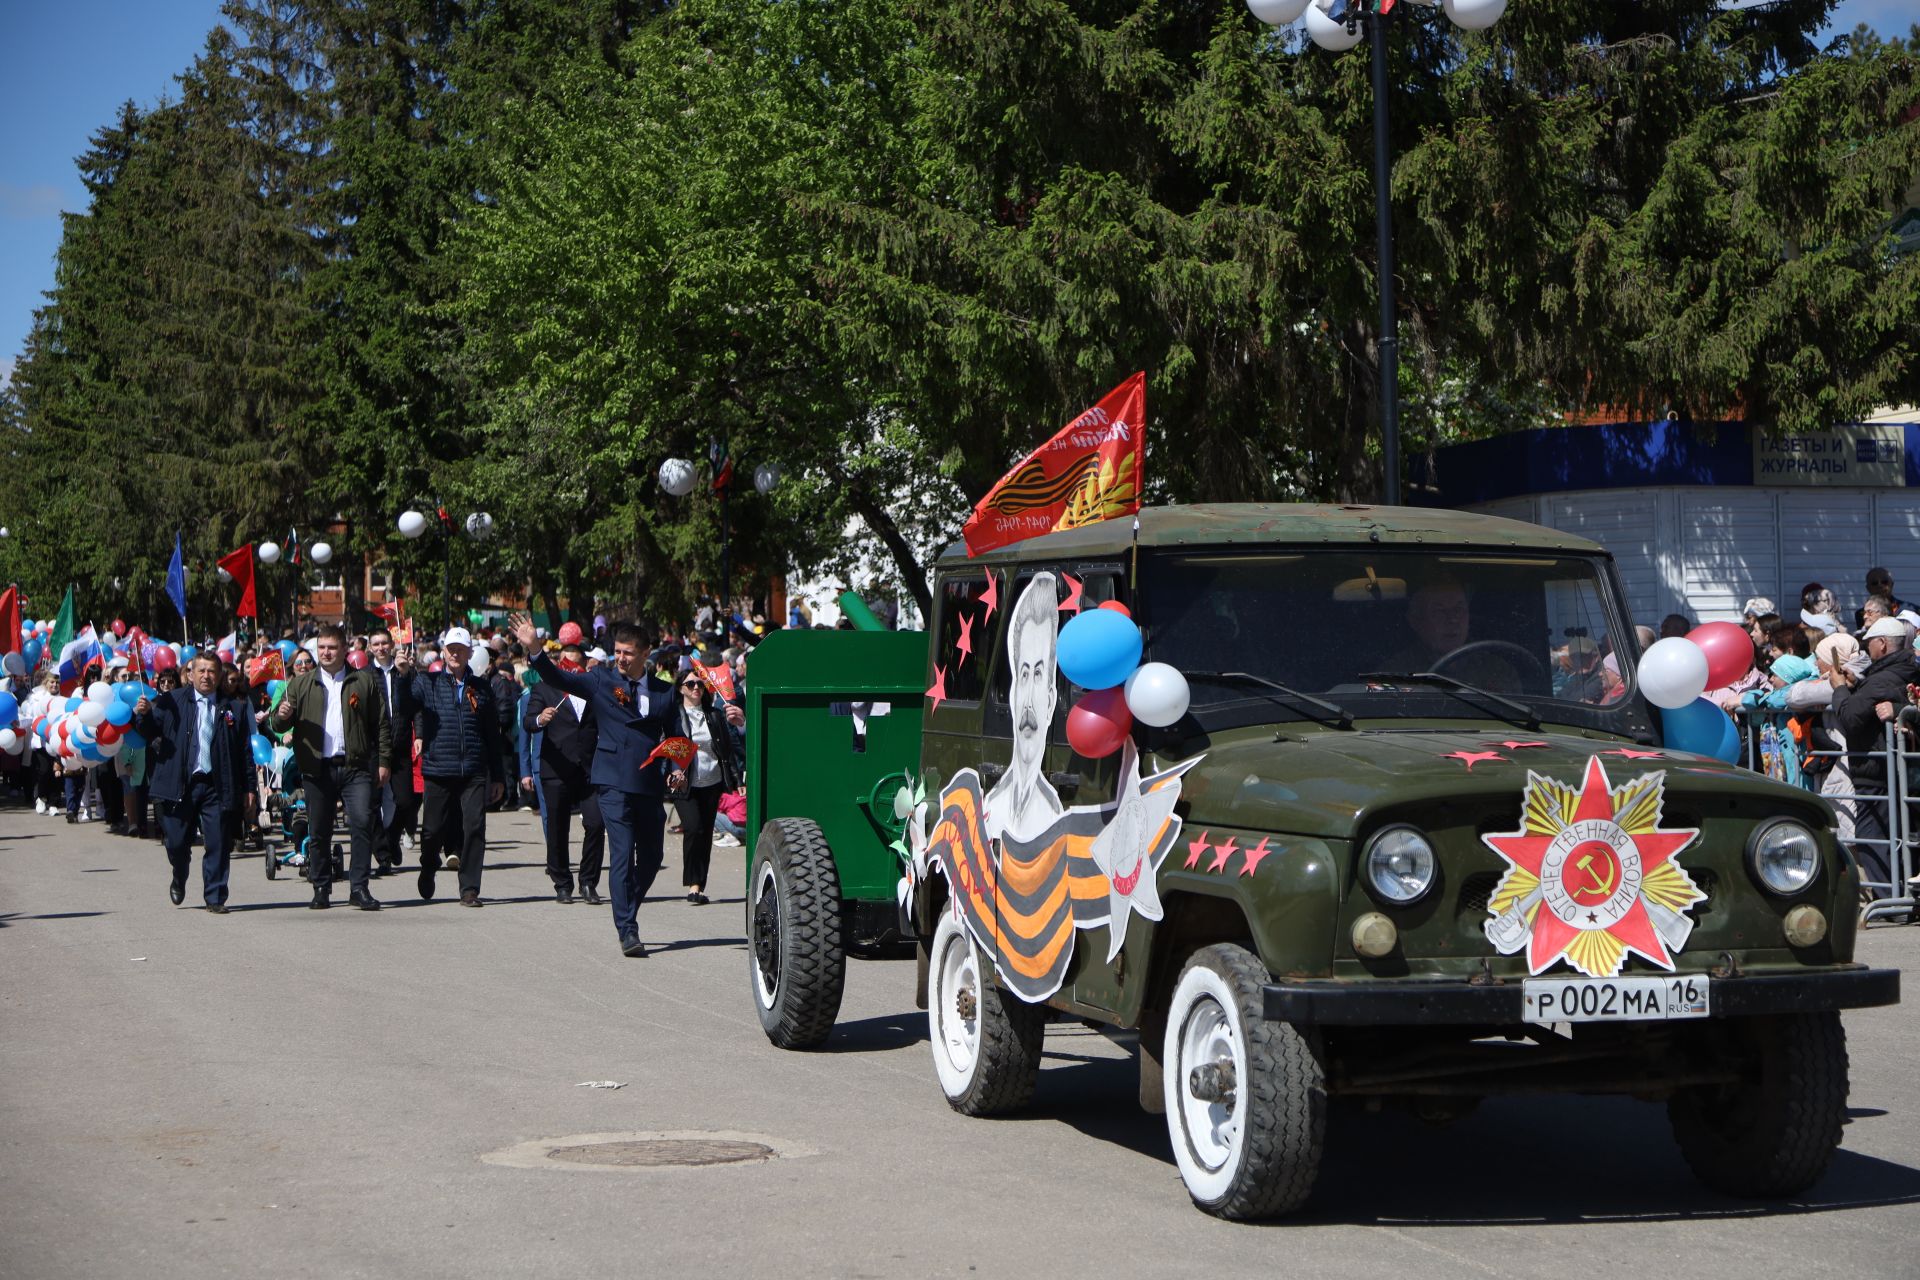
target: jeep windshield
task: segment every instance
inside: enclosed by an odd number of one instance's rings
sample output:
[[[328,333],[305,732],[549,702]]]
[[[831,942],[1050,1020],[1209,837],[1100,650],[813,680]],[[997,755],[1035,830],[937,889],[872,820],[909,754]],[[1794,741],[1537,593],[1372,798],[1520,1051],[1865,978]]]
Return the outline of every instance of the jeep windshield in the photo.
[[[1314,696],[1361,718],[1404,717],[1514,721],[1524,718],[1580,724],[1640,737],[1648,726],[1631,688],[1636,646],[1602,559],[1516,552],[1357,547],[1290,551],[1163,551],[1143,558],[1139,607],[1150,633],[1150,658],[1188,672],[1193,713],[1205,727],[1270,719],[1325,718],[1325,711],[1273,693],[1273,686]]]

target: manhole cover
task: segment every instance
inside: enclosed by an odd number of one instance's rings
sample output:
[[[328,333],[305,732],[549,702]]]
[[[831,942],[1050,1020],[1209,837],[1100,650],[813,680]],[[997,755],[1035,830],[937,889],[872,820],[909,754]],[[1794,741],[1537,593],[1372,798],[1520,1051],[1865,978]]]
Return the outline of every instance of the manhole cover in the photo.
[[[703,1166],[761,1161],[773,1158],[777,1154],[772,1147],[756,1142],[701,1138],[691,1139],[661,1138],[584,1144],[551,1148],[547,1154],[549,1159],[567,1163],[619,1167]]]

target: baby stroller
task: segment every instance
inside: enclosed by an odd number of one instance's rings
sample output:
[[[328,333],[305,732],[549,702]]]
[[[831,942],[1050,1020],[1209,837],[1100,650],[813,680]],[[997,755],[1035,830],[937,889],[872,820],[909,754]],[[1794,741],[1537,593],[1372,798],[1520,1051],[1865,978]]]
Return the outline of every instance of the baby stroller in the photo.
[[[267,879],[274,880],[282,868],[305,868],[309,855],[309,818],[297,768],[290,748],[278,745],[274,750],[272,763],[264,768],[270,790],[261,820],[262,829],[267,832],[264,860]],[[331,851],[336,879],[345,879],[341,846],[335,844]]]

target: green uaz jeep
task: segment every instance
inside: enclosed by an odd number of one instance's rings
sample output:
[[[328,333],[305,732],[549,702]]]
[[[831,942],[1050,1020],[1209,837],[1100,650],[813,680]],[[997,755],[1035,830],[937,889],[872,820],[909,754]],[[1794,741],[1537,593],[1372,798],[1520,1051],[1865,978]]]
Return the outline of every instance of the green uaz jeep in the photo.
[[[865,935],[915,939],[937,1077],[950,1105],[967,1114],[1003,1113],[1031,1098],[1045,1023],[1063,1015],[1138,1033],[1142,1105],[1165,1113],[1177,1165],[1196,1205],[1227,1218],[1267,1217],[1297,1208],[1315,1185],[1331,1097],[1388,1101],[1443,1120],[1498,1092],[1619,1093],[1666,1103],[1682,1153],[1707,1185],[1740,1195],[1789,1195],[1818,1179],[1840,1139],[1847,1092],[1847,1052],[1837,1010],[1897,1001],[1898,973],[1853,964],[1857,874],[1821,798],[1712,759],[1664,749],[1657,714],[1633,689],[1637,647],[1610,556],[1587,540],[1512,521],[1440,511],[1365,507],[1226,505],[1155,509],[968,559],[957,546],[940,563],[917,757],[868,796],[876,833],[896,819],[904,920],[869,902]],[[1181,671],[1189,709],[1168,728],[1135,727],[1119,752],[1089,760],[1068,744],[1066,718],[1084,695],[1059,673],[1059,628],[1112,601],[1141,627],[1145,660]],[[768,822],[756,848],[748,903],[757,1003],[778,1041],[780,935],[809,921],[780,885],[839,852],[804,848],[801,811]],[[852,938],[857,905],[836,901],[824,932],[829,950]],[[789,978],[786,1013],[804,1010],[809,992]]]

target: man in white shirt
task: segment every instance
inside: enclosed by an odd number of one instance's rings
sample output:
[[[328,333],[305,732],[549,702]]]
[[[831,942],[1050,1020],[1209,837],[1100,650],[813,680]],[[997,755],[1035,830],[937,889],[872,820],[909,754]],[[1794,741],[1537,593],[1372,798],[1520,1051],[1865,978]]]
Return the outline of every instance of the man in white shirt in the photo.
[[[351,843],[349,873],[351,905],[370,912],[380,909],[368,890],[374,834],[374,799],[376,788],[388,785],[392,758],[390,724],[378,673],[372,669],[352,670],[347,667],[345,633],[339,626],[325,625],[317,633],[315,646],[318,669],[292,679],[271,721],[277,730],[292,729],[295,758],[304,783],[309,829],[307,876],[314,888],[313,909],[329,908],[333,874],[332,843],[336,808],[344,801]]]

